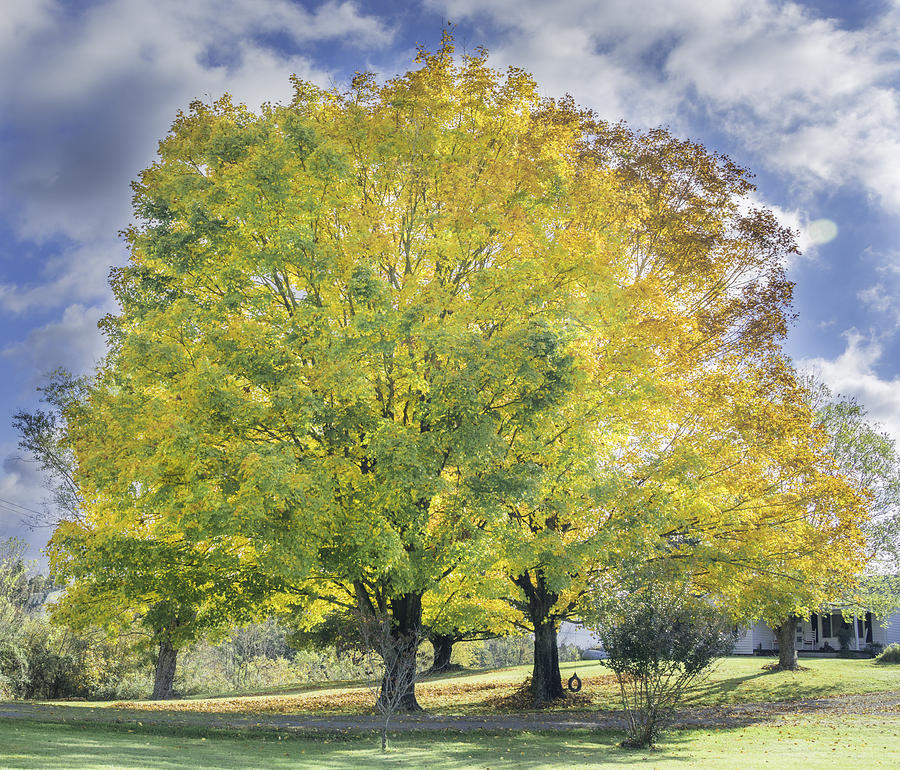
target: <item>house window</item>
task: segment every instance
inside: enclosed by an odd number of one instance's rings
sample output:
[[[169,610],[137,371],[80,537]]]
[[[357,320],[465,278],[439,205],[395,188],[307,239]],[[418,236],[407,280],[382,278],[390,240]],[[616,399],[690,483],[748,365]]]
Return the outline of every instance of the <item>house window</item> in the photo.
[[[857,619],[857,637],[863,637],[865,632],[864,629],[864,623],[863,618],[859,617]]]
[[[831,626],[831,614],[824,614],[821,616],[822,626],[822,637],[832,637]]]

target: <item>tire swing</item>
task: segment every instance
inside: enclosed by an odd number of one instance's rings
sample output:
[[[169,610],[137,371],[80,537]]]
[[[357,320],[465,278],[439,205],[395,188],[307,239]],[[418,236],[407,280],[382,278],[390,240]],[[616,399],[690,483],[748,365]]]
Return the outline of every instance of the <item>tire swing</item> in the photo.
[[[571,692],[576,693],[580,691],[582,687],[582,681],[577,675],[577,673],[573,673],[573,674],[568,680],[568,688]]]

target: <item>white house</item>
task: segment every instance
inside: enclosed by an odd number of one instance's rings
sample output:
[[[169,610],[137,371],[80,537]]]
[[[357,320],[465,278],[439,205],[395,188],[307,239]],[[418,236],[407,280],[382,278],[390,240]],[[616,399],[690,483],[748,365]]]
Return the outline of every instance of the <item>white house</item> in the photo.
[[[893,643],[900,643],[900,611],[896,611],[883,620],[868,612],[859,616],[848,615],[846,620],[836,607],[831,612],[817,613],[798,622],[794,646],[799,651],[813,652],[831,649],[837,651],[841,647],[836,633],[842,626],[851,629],[850,650],[864,650],[871,644],[879,644],[885,647]],[[761,621],[757,621],[739,636],[733,654],[754,654],[757,650],[772,651],[778,648],[774,630]],[[558,644],[572,644],[584,651],[586,658],[594,658],[593,654],[587,654],[592,648],[602,648],[599,638],[581,625],[565,622],[559,627]]]
[[[796,624],[795,650],[804,651],[839,650],[838,630],[844,627],[851,631],[849,646],[851,650],[863,650],[871,644],[887,645],[900,642],[900,611],[896,611],[883,620],[868,612],[858,616],[848,613],[846,617],[836,608],[830,612],[814,613]],[[740,636],[734,650],[734,654],[752,654],[758,650],[777,650],[777,641],[773,630],[763,622],[757,621]]]
[[[585,650],[601,646],[601,641],[592,631],[579,624],[564,621],[560,623],[557,638],[558,645],[572,645],[581,650]]]

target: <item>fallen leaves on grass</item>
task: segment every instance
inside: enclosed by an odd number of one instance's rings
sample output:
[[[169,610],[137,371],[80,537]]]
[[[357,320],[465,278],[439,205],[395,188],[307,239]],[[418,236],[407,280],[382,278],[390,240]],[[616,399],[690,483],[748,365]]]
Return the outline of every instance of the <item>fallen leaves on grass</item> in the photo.
[[[374,699],[371,692],[364,689],[356,689],[325,695],[283,695],[247,698],[246,697],[196,700],[141,702],[118,702],[111,705],[115,708],[134,710],[215,713],[277,714],[288,714],[305,712],[330,713],[350,712],[355,713],[374,713]]]
[[[375,714],[374,704],[375,694],[373,689],[362,687],[331,691],[326,694],[302,693],[261,696],[151,702],[118,702],[111,705],[115,708],[133,710],[214,713],[276,714],[337,714]],[[416,690],[419,701],[427,709],[451,710],[457,708],[509,712],[533,709],[533,705],[527,683],[505,681],[461,682],[427,682],[418,684]],[[594,696],[615,686],[615,677],[610,675],[583,678],[583,690],[577,694],[572,694],[552,707],[558,708],[583,708],[591,705]]]

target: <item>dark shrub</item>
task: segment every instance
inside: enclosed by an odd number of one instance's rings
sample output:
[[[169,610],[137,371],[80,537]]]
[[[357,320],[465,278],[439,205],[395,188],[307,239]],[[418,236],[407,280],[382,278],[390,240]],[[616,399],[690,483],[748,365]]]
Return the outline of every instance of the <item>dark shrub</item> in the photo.
[[[646,584],[623,587],[610,592],[597,603],[594,626],[608,655],[604,662],[616,675],[628,725],[628,735],[622,746],[645,747],[652,745],[673,715],[673,711],[688,689],[706,674],[715,659],[731,652],[737,638],[733,624],[705,598],[692,595],[688,586],[657,582],[651,577]]]
[[[846,626],[843,626],[836,631],[836,637],[838,641],[841,655],[844,656],[848,654],[850,650],[850,641],[852,637],[852,632],[850,627]]]

